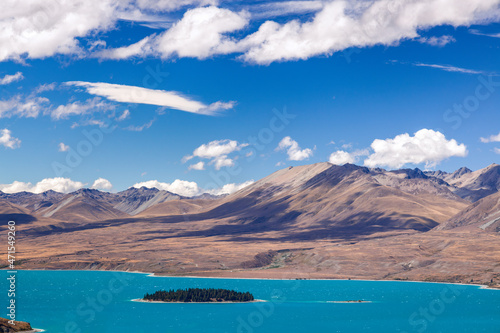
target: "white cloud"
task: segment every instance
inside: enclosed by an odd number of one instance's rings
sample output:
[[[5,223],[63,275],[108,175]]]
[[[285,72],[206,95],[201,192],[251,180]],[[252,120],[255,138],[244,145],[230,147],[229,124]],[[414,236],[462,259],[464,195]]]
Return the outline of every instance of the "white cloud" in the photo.
[[[62,142],[61,143],[60,142],[58,146],[59,148],[59,152],[65,152],[69,150],[70,148],[70,147]]]
[[[496,154],[500,154],[500,148],[494,148],[493,150]]]
[[[42,84],[37,87],[34,91],[33,93],[34,95],[42,93],[48,91],[53,91],[56,87],[56,83],[51,83],[49,84]]]
[[[500,133],[496,135],[492,135],[488,137],[487,138],[483,137],[480,138],[481,142],[486,143],[496,142],[500,142]]]
[[[151,55],[158,55],[163,58],[170,58],[174,56],[183,57],[191,57],[201,59],[209,57],[215,54],[221,54],[230,53],[235,50],[235,40],[228,37],[225,34],[240,30],[248,25],[249,21],[249,14],[244,11],[237,13],[230,10],[213,6],[207,7],[200,7],[188,10],[184,13],[183,17],[170,28],[160,35],[151,35],[131,45],[114,49],[104,50],[96,56],[109,59],[124,59],[136,56],[144,57]]]
[[[20,117],[31,118],[37,118],[41,111],[45,110],[49,104],[49,100],[47,98],[34,96],[29,96],[26,98],[21,97],[19,94],[7,100],[0,100],[0,118],[10,118],[14,116]]]
[[[200,162],[193,164],[188,167],[188,170],[203,170],[205,169],[204,165],[205,165],[203,161],[200,161]]]
[[[374,140],[371,146],[374,152],[364,161],[364,165],[369,167],[386,166],[394,168],[400,168],[407,164],[418,164],[425,163],[426,167],[430,168],[435,166],[445,159],[455,156],[458,157],[464,157],[468,155],[467,147],[463,144],[459,144],[453,139],[449,140],[440,132],[428,129],[423,129],[416,132],[413,137],[406,133],[399,135],[392,139],[381,140],[379,139]]]
[[[152,188],[156,188],[160,190],[168,191],[182,196],[190,197],[199,195],[203,193],[207,193],[215,195],[230,194],[235,192],[253,183],[255,181],[251,180],[240,184],[235,184],[233,183],[224,185],[223,187],[217,189],[207,190],[207,191],[199,187],[197,183],[193,182],[176,179],[173,183],[167,183],[161,182],[157,180],[152,180],[138,183],[133,185],[133,187],[138,188],[143,187]]]
[[[127,108],[126,110],[124,110],[122,114],[118,117],[115,119],[118,121],[122,121],[128,119],[130,116],[130,112]]]
[[[11,136],[11,131],[7,129],[3,129],[1,130],[0,131],[1,135],[0,136],[0,145],[2,145],[7,148],[14,149],[19,148],[22,141],[17,138]]]
[[[155,90],[134,86],[123,85],[97,82],[98,83],[75,81],[70,82],[66,82],[66,84],[85,88],[88,93],[94,95],[101,96],[113,101],[127,103],[147,104],[152,105],[163,106],[183,111],[202,114],[213,114],[216,110],[200,102],[192,100],[174,91]],[[221,104],[221,108],[228,106],[225,104]]]
[[[328,55],[352,47],[365,47],[377,45],[394,45],[403,40],[419,37],[418,31],[440,25],[469,26],[474,23],[480,23],[490,20],[499,20],[498,0],[473,0],[465,1],[447,0],[399,1],[395,0],[379,1],[343,1],[339,0],[326,3],[324,8],[310,21],[302,22],[295,20],[282,24],[271,21],[267,21],[261,25],[258,31],[248,36],[238,44],[240,50],[244,52],[243,59],[247,61],[263,64],[267,64],[276,61],[307,59],[313,56],[324,54]]]
[[[476,29],[469,29],[469,33],[476,35],[491,37],[496,38],[500,38],[500,33],[495,33],[491,34],[487,33],[483,33],[480,31]]]
[[[243,183],[237,184],[233,183],[224,185],[223,187],[215,190],[211,190],[207,192],[210,194],[216,195],[231,194],[240,190],[254,183],[254,180],[250,180]]]
[[[252,19],[258,19],[276,17],[281,16],[303,14],[316,12],[320,10],[325,6],[325,2],[321,1],[307,0],[309,1],[302,1],[286,1],[272,2],[254,5],[249,8],[249,10],[251,13]]]
[[[16,181],[10,184],[0,184],[0,191],[7,193],[15,193],[25,191],[35,193],[41,193],[49,190],[53,190],[58,192],[67,193],[75,191],[83,187],[84,185],[83,183],[79,182],[66,178],[56,177],[58,178],[46,178],[34,185],[28,181],[28,183]]]
[[[218,5],[219,1],[217,0],[137,0],[137,4],[139,8],[156,11],[173,11],[185,6],[199,6],[214,5]]]
[[[448,44],[456,41],[454,37],[449,35],[442,35],[444,36],[436,37],[437,36],[429,37],[422,37],[418,39],[419,42],[433,46],[443,47]]]
[[[0,62],[11,59],[22,62],[26,59],[50,57],[59,54],[86,56],[91,52],[103,58],[123,59],[135,56],[184,57],[206,58],[217,54],[240,53],[246,61],[263,64],[279,61],[306,59],[318,55],[327,55],[353,47],[368,47],[376,45],[395,45],[403,40],[419,38],[419,31],[442,25],[467,26],[499,20],[499,0],[428,0],[412,1],[390,0],[283,1],[229,5],[230,8],[246,8],[251,12],[243,11],[238,12],[221,7],[231,2],[212,0],[85,0],[59,1],[33,0],[27,1],[3,0],[0,16]],[[102,33],[117,27],[118,20],[131,21],[157,28],[169,26],[168,30],[156,35],[152,35],[132,45],[103,51]],[[250,19],[306,14],[316,13],[312,19],[305,15],[293,20],[282,23],[266,21],[252,34],[240,37],[234,34],[249,26]],[[421,40],[438,46],[451,41],[438,36]],[[171,25],[173,15],[166,15],[169,11],[184,11],[183,17]]]
[[[355,156],[352,155],[352,154],[345,151],[336,151],[331,154],[329,158],[329,162],[333,164],[339,165],[343,165],[348,163],[352,164],[356,162]]]
[[[112,189],[113,186],[112,186],[111,182],[106,179],[102,178],[99,178],[95,180],[91,188],[93,189],[104,190],[108,191]]]
[[[83,0],[61,1],[31,0],[27,1],[3,0],[0,15],[0,57],[0,61],[11,59],[22,62],[23,57],[32,58],[42,58],[59,54],[73,54],[81,52],[78,39],[96,31],[104,31],[110,29],[116,20],[115,10],[122,1],[116,0]]]
[[[92,99],[88,99],[83,103],[78,101],[70,103],[65,105],[61,105],[54,109],[50,109],[45,112],[55,120],[66,119],[71,116],[77,115],[81,115],[90,114],[96,112],[103,112],[112,110],[116,107],[96,97]]]
[[[144,130],[145,129],[149,129],[152,125],[156,119],[153,119],[147,123],[144,124],[140,126],[129,126],[123,129],[130,131],[140,132]]]
[[[113,59],[117,60],[126,59],[133,57],[145,57],[154,53],[154,44],[156,40],[156,35],[152,35],[146,37],[139,41],[133,44],[126,46],[116,48],[112,49],[104,49],[100,51],[95,53],[95,56],[102,59]]]
[[[453,66],[445,65],[432,64],[416,63],[415,66],[422,67],[427,67],[434,68],[449,72],[454,72],[468,74],[487,74],[486,72],[480,71],[463,68]]]
[[[360,157],[369,155],[369,153],[368,149],[363,149],[361,150],[357,150],[353,152],[348,152],[341,150],[332,153],[329,158],[329,162],[333,164],[339,165],[343,165],[348,163],[353,164],[357,163],[359,158]]]
[[[209,164],[213,165],[218,170],[223,167],[229,167],[234,165],[234,162],[232,158],[228,157],[228,155],[234,152],[239,151],[245,147],[249,145],[245,143],[239,143],[238,141],[225,139],[227,140],[216,140],[200,146],[194,150],[192,155],[185,156],[182,160],[183,164],[195,157],[198,157],[202,159],[208,159],[210,160]]]
[[[11,83],[14,82],[22,80],[24,78],[22,72],[18,72],[12,75],[6,75],[2,78],[0,78],[0,85],[6,85]]]
[[[144,187],[151,188],[155,188],[166,191],[174,193],[179,195],[188,197],[195,196],[201,193],[201,191],[196,182],[191,182],[177,179],[171,183],[166,183],[160,182],[156,180],[152,180],[138,183],[132,186],[136,188]]]
[[[293,140],[290,136],[287,136],[282,139],[278,145],[276,151],[286,150],[288,156],[288,160],[295,161],[301,161],[310,158],[313,154],[313,150],[308,148],[304,149],[301,149],[297,141]]]
[[[248,23],[249,15],[245,12],[235,13],[227,9],[212,6],[193,9],[186,12],[181,20],[175,24],[167,31],[158,37],[158,50],[163,58],[167,58],[176,55],[180,57],[193,57],[202,59],[218,53],[226,53],[225,48],[232,49],[233,41],[223,34],[243,29]]]

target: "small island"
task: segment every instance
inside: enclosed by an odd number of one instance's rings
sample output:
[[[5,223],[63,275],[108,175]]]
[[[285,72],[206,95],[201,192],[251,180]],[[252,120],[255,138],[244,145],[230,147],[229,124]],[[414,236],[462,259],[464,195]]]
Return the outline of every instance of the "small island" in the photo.
[[[206,303],[253,302],[255,300],[252,294],[248,292],[238,292],[233,290],[221,289],[212,289],[191,288],[187,289],[169,290],[170,291],[163,290],[157,291],[152,294],[146,293],[141,301],[152,302],[162,302],[201,303]]]

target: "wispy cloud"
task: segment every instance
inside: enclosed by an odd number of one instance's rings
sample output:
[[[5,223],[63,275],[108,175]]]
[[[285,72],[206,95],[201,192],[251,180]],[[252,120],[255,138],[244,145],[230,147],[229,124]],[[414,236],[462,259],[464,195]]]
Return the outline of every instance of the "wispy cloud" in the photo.
[[[0,85],[5,85],[18,81],[22,80],[24,77],[22,73],[20,72],[18,72],[12,75],[6,75],[2,78],[0,78]]]
[[[129,126],[123,129],[130,131],[140,132],[146,129],[150,128],[156,119],[153,119],[147,123],[144,124],[140,126]]]
[[[220,109],[226,109],[230,108],[235,104],[232,102],[217,102],[207,105],[184,96],[180,92],[148,89],[142,87],[96,82],[97,83],[77,81],[66,82],[66,85],[85,88],[88,93],[94,95],[101,96],[113,101],[127,103],[144,104],[168,107],[169,108],[188,112],[208,115],[212,115]]]
[[[248,9],[253,19],[259,19],[276,17],[280,16],[295,15],[299,14],[312,13],[320,11],[326,4],[322,1],[318,1],[310,0],[308,1],[283,1],[252,5]]]
[[[427,44],[433,46],[442,47],[450,43],[452,43],[456,41],[454,37],[449,35],[442,35],[444,36],[436,37],[437,36],[429,37],[422,37],[418,39],[417,39],[420,43]]]
[[[415,63],[414,66],[421,67],[426,67],[438,69],[449,72],[463,73],[466,74],[491,74],[484,71],[475,70],[463,68],[447,65],[431,64],[419,63]]]
[[[476,35],[483,36],[485,36],[495,38],[500,38],[500,33],[484,33],[476,29],[469,29],[469,33]]]

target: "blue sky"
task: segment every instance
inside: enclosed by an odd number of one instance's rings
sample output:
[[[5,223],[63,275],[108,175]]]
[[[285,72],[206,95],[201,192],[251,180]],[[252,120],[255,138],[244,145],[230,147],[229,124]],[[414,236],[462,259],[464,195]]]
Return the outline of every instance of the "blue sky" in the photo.
[[[349,163],[391,169],[405,167],[452,171],[464,165],[476,170],[498,161],[500,150],[500,61],[500,1],[469,1],[466,5],[450,1],[341,1],[231,2],[206,0],[134,1],[98,1],[40,2],[39,12],[8,2],[6,13],[0,15],[0,118],[1,190],[6,192],[56,190],[68,192],[83,186],[115,191],[123,190],[135,184],[153,186],[190,196],[209,190],[215,193],[228,193],[284,167],[329,161],[338,164]]]

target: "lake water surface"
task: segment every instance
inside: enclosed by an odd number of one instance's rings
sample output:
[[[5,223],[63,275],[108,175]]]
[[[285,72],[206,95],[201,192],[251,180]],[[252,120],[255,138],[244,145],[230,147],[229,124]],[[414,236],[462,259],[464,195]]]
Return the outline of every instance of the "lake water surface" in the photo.
[[[18,271],[16,286],[17,319],[30,322],[33,327],[44,329],[48,332],[94,333],[109,332],[125,333],[154,332],[218,332],[308,332],[465,332],[500,332],[500,291],[460,285],[406,282],[365,281],[293,280],[263,280],[153,277],[146,274],[96,271]],[[249,291],[257,298],[268,302],[237,304],[150,304],[130,301],[161,289],[173,289],[190,287],[234,289],[240,291]],[[2,271],[3,277],[1,284],[5,314],[0,313],[0,317],[7,315],[7,271]],[[351,300],[363,300],[371,303],[334,303]]]

